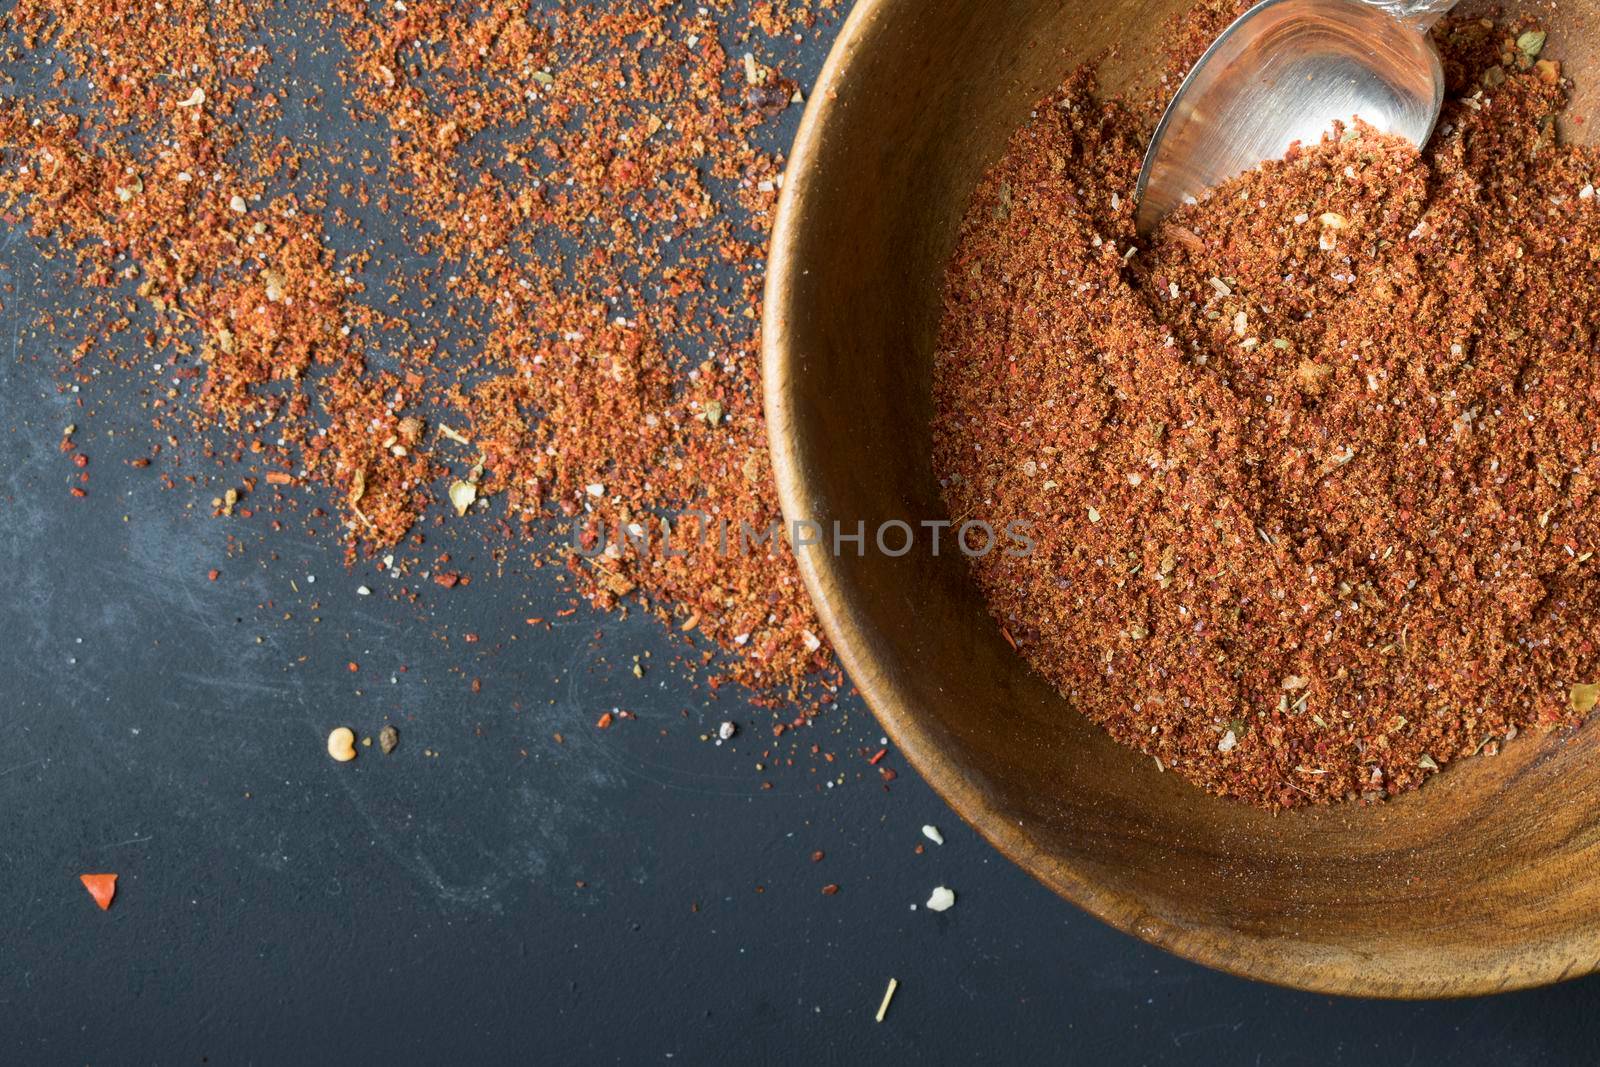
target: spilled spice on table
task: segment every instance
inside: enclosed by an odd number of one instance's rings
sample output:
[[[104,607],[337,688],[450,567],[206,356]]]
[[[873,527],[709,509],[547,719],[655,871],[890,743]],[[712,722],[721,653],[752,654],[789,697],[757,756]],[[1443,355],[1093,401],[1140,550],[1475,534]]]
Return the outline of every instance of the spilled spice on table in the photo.
[[[993,523],[1032,519],[1037,548],[1027,559],[993,553],[971,562],[991,611],[1026,659],[1112,736],[1210,791],[1273,807],[1396,795],[1463,757],[1493,753],[1523,730],[1574,726],[1594,706],[1600,663],[1591,624],[1600,614],[1597,567],[1600,442],[1594,415],[1600,396],[1600,212],[1597,153],[1559,142],[1554,124],[1569,91],[1535,26],[1454,18],[1436,29],[1450,85],[1438,132],[1423,152],[1359,126],[1296,150],[1175,213],[1148,244],[1135,238],[1131,189],[1156,103],[1099,100],[1090,72],[1079,72],[1038,109],[976,191],[948,269],[936,371],[935,464],[950,512]]]
[[[42,59],[54,69],[0,103],[0,211],[48,253],[70,259],[86,295],[75,321],[49,324],[62,339],[75,334],[67,375],[87,381],[97,348],[149,368],[150,456],[179,472],[189,452],[245,470],[219,514],[306,512],[308,529],[337,531],[352,558],[399,554],[388,570],[432,574],[431,595],[467,586],[468,575],[430,562],[436,526],[470,518],[534,563],[564,564],[580,594],[601,608],[640,607],[661,617],[702,662],[775,701],[804,695],[812,708],[829,700],[838,676],[792,562],[784,552],[578,556],[566,531],[652,524],[689,507],[763,530],[780,516],[766,458],[756,352],[765,229],[782,183],[782,155],[763,145],[773,119],[804,99],[781,65],[763,58],[835,7],[835,0],[757,2],[731,34],[728,3],[682,8],[641,0],[549,3],[336,0],[295,8],[241,0],[79,5],[57,0],[20,0],[0,21],[16,70]],[[334,53],[337,84],[305,87],[293,75],[298,48]],[[327,143],[282,132],[322,110],[358,135]],[[301,509],[306,486],[334,507]],[[367,235],[376,219],[398,232]]]

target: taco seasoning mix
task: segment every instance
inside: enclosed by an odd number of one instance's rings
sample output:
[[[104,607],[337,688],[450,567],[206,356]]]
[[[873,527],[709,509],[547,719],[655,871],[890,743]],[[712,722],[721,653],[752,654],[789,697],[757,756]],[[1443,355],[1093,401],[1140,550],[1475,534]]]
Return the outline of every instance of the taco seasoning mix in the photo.
[[[1491,755],[1521,732],[1574,726],[1596,703],[1600,656],[1593,624],[1600,615],[1600,343],[1600,157],[1555,135],[1569,86],[1532,25],[1453,19],[1436,30],[1450,85],[1437,133],[1423,150],[1352,127],[1231,181],[1171,216],[1149,243],[1135,238],[1132,187],[1157,99],[1127,105],[1097,99],[1091,73],[1080,72],[1038,108],[975,193],[947,273],[936,373],[935,465],[950,511],[995,523],[1030,519],[1037,547],[1026,559],[996,553],[971,561],[990,608],[1030,663],[1116,738],[1210,791],[1272,807],[1396,795],[1465,757]]]
[[[672,629],[690,666],[739,683],[779,712],[778,731],[832,702],[838,675],[791,559],[783,551],[577,552],[591,531],[626,529],[661,545],[680,512],[764,531],[779,519],[760,404],[757,330],[766,228],[783,183],[783,142],[805,98],[785,69],[799,65],[802,45],[837,24],[836,0],[756,0],[739,8],[615,0],[530,5],[523,0],[327,0],[296,6],[253,0],[169,0],[159,3],[22,0],[0,15],[6,91],[0,98],[0,214],[76,282],[68,308],[36,326],[26,347],[63,351],[62,388],[88,391],[111,363],[135,379],[148,451],[134,465],[179,491],[200,490],[239,550],[267,525],[342,540],[351,561],[380,560],[397,596],[425,606],[471,582],[459,557],[484,548],[496,566],[559,567],[573,596],[606,610],[646,610]],[[74,499],[96,498],[85,454],[93,412],[61,444]],[[677,521],[669,533],[680,548],[706,538]]]

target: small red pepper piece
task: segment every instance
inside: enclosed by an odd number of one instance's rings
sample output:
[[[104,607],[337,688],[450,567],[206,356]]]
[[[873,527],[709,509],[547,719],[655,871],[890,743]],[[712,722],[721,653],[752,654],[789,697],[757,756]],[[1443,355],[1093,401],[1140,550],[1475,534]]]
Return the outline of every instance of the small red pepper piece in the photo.
[[[103,912],[109,909],[115,896],[117,876],[116,874],[99,873],[101,874],[80,874],[80,880],[93,899]]]

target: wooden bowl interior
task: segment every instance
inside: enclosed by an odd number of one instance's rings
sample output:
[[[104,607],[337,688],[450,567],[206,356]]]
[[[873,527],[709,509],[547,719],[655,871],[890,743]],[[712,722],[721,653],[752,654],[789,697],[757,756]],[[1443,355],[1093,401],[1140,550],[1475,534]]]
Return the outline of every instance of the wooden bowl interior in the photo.
[[[925,537],[908,557],[801,549],[800,561],[826,625],[852,676],[899,745],[954,807],[1003,851],[1061,894],[1115,925],[1193,959],[1249,976],[1325,991],[1394,996],[1462,994],[1536,984],[1595,969],[1600,950],[1600,772],[1594,733],[1517,739],[1500,756],[1465,761],[1421,790],[1380,806],[1346,806],[1278,815],[1207,796],[1107,737],[1022,664],[986,614],[958,554],[930,555]],[[1101,76],[1113,92],[1154,76],[1151,42],[1176,4],[1166,0],[861,0],[818,86],[787,173],[784,203],[773,247],[765,337],[769,423],[788,518],[865,524],[945,518],[930,467],[930,361],[942,268],[971,188],[1037,99],[1082,60],[1117,45]],[[1581,86],[1572,114],[1591,115],[1595,2],[1583,0],[1550,15],[1548,51]]]

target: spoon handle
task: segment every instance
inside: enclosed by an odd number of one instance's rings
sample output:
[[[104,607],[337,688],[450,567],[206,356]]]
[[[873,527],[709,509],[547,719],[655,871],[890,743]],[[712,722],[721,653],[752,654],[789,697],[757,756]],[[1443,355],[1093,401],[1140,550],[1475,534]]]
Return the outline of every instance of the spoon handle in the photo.
[[[1441,17],[1456,5],[1457,0],[1365,0],[1363,1],[1384,10],[1401,22],[1425,32]]]

